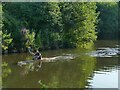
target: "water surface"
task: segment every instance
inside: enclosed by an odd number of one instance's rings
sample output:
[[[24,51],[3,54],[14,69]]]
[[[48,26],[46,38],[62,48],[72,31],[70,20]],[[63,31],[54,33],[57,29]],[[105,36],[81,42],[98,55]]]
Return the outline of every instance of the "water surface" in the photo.
[[[55,50],[51,50],[42,52],[43,57],[53,57],[65,55],[73,55],[74,57],[74,59],[56,60],[58,61],[52,62],[43,62],[40,69],[39,67],[38,69],[38,63],[36,63],[33,65],[29,65],[21,67],[17,65],[17,62],[25,60],[29,60],[33,57],[26,53],[18,54],[14,54],[4,55],[2,60],[4,61],[2,62],[7,62],[12,72],[7,78],[3,79],[3,87],[6,88],[39,88],[40,86],[38,82],[40,80],[46,85],[50,88],[95,88],[118,88],[118,65],[119,67],[118,61],[119,55],[118,55],[115,57],[93,57],[85,53],[89,53],[98,49],[99,48],[114,48],[118,47],[119,44],[118,41],[102,40],[96,42],[94,47],[90,50],[80,49],[73,49]]]

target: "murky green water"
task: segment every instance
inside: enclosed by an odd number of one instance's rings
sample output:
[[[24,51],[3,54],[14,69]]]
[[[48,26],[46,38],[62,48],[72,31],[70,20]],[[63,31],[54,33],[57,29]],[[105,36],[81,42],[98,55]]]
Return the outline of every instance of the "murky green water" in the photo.
[[[7,78],[3,79],[3,87],[6,88],[39,88],[40,86],[38,82],[40,80],[50,88],[87,88],[85,87],[90,88],[118,88],[118,65],[119,67],[118,61],[118,57],[92,57],[86,54],[97,49],[98,48],[107,47],[112,48],[116,47],[117,44],[118,46],[118,41],[97,41],[94,48],[90,50],[78,49],[74,49],[56,50],[46,51],[42,52],[43,57],[52,57],[59,56],[65,54],[69,54],[77,56],[74,59],[70,60],[60,60],[53,62],[43,62],[40,69],[37,67],[37,63],[35,64],[31,67],[30,65],[21,67],[16,64],[19,61],[28,60],[32,58],[28,53],[4,55],[2,60],[8,63],[9,67],[11,68],[12,72]]]

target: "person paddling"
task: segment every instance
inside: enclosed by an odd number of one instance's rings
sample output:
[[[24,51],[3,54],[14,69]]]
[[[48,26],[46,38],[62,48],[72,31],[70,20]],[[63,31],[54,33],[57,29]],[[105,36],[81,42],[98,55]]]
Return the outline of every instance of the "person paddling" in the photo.
[[[31,47],[28,48],[30,54],[33,55],[33,60],[41,60],[42,58],[42,57],[41,53],[37,50],[35,50],[35,53],[33,53]]]
[[[36,60],[41,60],[42,58],[42,57],[41,53],[37,50],[36,49],[34,55],[33,59]]]

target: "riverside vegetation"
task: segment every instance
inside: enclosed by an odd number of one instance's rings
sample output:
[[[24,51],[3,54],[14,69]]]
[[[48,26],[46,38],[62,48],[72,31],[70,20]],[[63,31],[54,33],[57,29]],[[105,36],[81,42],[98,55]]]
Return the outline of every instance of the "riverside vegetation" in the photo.
[[[2,44],[1,42],[3,52],[7,50],[9,52],[13,52],[17,51],[18,52],[22,52],[26,51],[27,47],[30,45],[34,48],[36,48],[42,50],[54,49],[63,48],[75,48],[79,47],[88,48],[92,46],[98,37],[98,38],[104,36],[104,33],[117,33],[119,32],[118,27],[118,3],[114,2],[104,3],[86,2],[74,3],[67,2],[55,3],[50,2],[42,3],[34,3],[36,2],[30,3],[14,3],[16,2],[9,3],[5,2],[7,3],[3,3],[0,5],[1,9],[1,13],[2,14],[0,28],[1,26],[2,30],[0,33],[2,36]]]
[[[119,9],[119,5],[120,3],[114,2],[107,2],[103,3],[97,2],[82,2],[78,3],[62,2],[57,3],[53,2],[39,3],[32,2],[26,3],[27,2],[22,3],[10,2],[12,3],[6,2],[0,4],[0,29],[0,36],[3,38],[0,38],[1,41],[0,44],[2,48],[2,53],[10,52],[8,53],[17,52],[26,52],[28,47],[30,46],[35,49],[44,50],[54,49],[65,48],[77,48],[79,47],[88,49],[89,48],[93,46],[95,41],[98,39],[104,39],[106,36],[106,34],[112,35],[114,37],[118,39],[119,37],[118,33],[120,33],[120,30],[118,29],[119,23],[118,24],[119,18],[119,13],[118,15]],[[0,77],[6,78],[11,72],[11,69],[8,68],[8,64],[4,62],[2,66],[3,68],[3,76]],[[46,88],[47,86],[40,81],[38,81],[38,82],[42,88]],[[86,69],[89,71],[91,70]]]

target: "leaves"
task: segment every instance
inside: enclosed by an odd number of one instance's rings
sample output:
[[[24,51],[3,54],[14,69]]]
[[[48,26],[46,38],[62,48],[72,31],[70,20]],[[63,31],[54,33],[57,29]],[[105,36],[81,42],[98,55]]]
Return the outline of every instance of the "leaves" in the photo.
[[[29,45],[33,46],[34,44],[35,37],[35,33],[33,31],[31,34],[29,30],[27,30],[27,33],[25,34],[26,44],[25,42],[26,47],[29,47]]]
[[[66,48],[73,48],[81,46],[86,46],[88,42],[89,43],[93,43],[96,39],[96,32],[95,32],[97,24],[98,13],[96,13],[96,3],[90,2],[89,3],[85,2],[76,3],[64,2],[56,3],[50,2],[42,3],[44,2],[38,3],[35,2],[31,3],[18,3],[12,2],[14,3],[8,3],[6,2],[3,7],[4,15],[4,19],[3,21],[4,25],[3,29],[6,30],[8,30],[8,33],[10,33],[12,38],[13,38],[12,43],[12,48],[20,49],[22,48],[24,49],[30,45],[37,47],[35,48],[47,49]],[[28,32],[25,36],[21,34],[21,29],[24,28],[24,27],[28,29]],[[34,29],[34,33],[32,32]]]
[[[82,2],[83,3],[63,3],[61,4],[62,10],[61,8],[62,14],[62,16],[64,24],[63,36],[63,40],[65,47],[74,47],[72,46],[77,47],[82,46],[82,47],[87,45],[87,43],[90,43],[96,40],[97,36],[96,38],[96,32],[95,32],[97,21],[98,13],[96,13],[96,3],[86,3]],[[86,45],[85,44],[86,42]]]
[[[118,28],[118,16],[119,18],[118,13],[118,3],[116,2],[102,2],[100,3],[101,2],[97,3],[97,8],[98,6],[97,11],[100,12],[99,18],[100,20],[99,21],[98,30],[97,28],[98,34],[100,37],[103,37],[105,33],[110,34],[111,33],[114,37],[114,33],[116,35],[115,33],[119,31]]]
[[[10,34],[7,34],[7,32],[2,32],[0,33],[2,36],[2,48],[3,50],[7,50],[13,39],[12,39]]]

